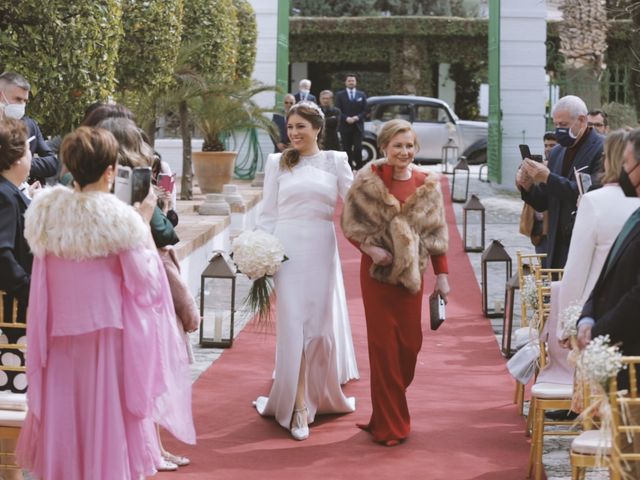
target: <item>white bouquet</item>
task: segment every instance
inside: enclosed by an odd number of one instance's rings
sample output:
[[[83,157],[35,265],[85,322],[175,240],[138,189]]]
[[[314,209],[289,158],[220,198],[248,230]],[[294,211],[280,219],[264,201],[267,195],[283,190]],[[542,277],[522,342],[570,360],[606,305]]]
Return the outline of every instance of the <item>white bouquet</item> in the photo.
[[[579,318],[582,311],[582,305],[578,302],[573,302],[560,313],[559,321],[561,322],[562,330],[562,339],[568,339],[577,336],[577,327],[576,323]]]
[[[606,390],[610,379],[617,374],[623,368],[622,359],[623,356],[617,345],[610,345],[610,339],[609,335],[602,335],[592,339],[583,352],[581,358],[582,370],[587,380],[596,385],[599,385]]]
[[[268,322],[270,318],[271,306],[270,297],[273,291],[273,284],[271,278],[278,270],[283,261],[287,260],[282,243],[274,236],[261,230],[242,232],[232,243],[232,257],[239,271],[249,277],[253,282],[245,301],[253,311],[257,311],[259,322]]]

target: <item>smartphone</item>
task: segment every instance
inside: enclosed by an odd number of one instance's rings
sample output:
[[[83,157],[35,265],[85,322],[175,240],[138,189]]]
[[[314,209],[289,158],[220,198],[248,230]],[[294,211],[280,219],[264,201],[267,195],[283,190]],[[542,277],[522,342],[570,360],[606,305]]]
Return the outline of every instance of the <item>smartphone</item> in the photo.
[[[131,203],[132,205],[138,202],[142,202],[149,192],[151,183],[151,174],[152,172],[151,167],[134,167],[131,178]]]
[[[114,186],[114,193],[119,199],[127,204],[132,204],[131,197],[131,184],[132,170],[130,167],[118,165],[116,171]]]
[[[532,157],[528,157],[535,161],[541,163],[543,162],[543,158],[542,155],[536,154],[532,155],[530,156]]]
[[[158,176],[157,183],[158,187],[163,188],[167,193],[172,193],[175,183],[175,174],[171,174],[159,173]]]
[[[526,158],[531,158],[531,153],[528,145],[526,144],[520,144],[519,147],[520,153],[523,160]]]

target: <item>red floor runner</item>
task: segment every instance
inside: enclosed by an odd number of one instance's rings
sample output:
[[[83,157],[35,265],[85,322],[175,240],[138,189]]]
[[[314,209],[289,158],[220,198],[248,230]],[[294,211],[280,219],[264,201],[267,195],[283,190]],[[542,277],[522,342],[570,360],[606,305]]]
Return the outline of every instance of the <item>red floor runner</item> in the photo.
[[[170,450],[191,457],[192,465],[162,476],[183,479],[279,479],[339,479],[512,480],[525,478],[529,447],[524,434],[524,423],[512,402],[514,389],[489,323],[481,314],[480,291],[457,230],[453,210],[448,203],[447,210],[450,238],[449,261],[452,292],[447,310],[447,320],[437,332],[430,332],[425,314],[425,342],[419,358],[415,380],[407,392],[412,416],[412,434],[401,446],[389,448],[374,444],[368,435],[355,427],[355,422],[367,422],[371,411],[365,324],[358,277],[359,255],[338,230],[339,243],[354,339],[361,379],[346,386],[345,393],[356,397],[356,412],[350,415],[318,417],[308,440],[296,443],[274,420],[260,417],[250,403],[258,396],[268,394],[274,361],[275,336],[246,328],[231,348],[203,374],[194,386],[194,415],[199,438],[197,447],[184,447],[167,438],[166,443]],[[434,279],[430,276],[425,292],[432,288]],[[447,184],[443,182],[445,200],[449,198]]]

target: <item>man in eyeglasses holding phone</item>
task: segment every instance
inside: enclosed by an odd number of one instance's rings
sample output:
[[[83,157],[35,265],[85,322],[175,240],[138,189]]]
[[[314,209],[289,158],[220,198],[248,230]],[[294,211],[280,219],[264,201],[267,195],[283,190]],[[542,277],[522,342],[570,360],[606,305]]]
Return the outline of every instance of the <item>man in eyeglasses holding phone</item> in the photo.
[[[603,137],[587,124],[587,108],[583,100],[576,96],[569,95],[561,98],[555,105],[552,113],[558,145],[549,152],[548,166],[528,158],[524,159],[516,177],[516,184],[520,191],[522,199],[539,212],[548,211],[547,268],[563,268],[567,259],[579,191],[574,172],[578,170],[592,175],[598,172],[603,150]]]

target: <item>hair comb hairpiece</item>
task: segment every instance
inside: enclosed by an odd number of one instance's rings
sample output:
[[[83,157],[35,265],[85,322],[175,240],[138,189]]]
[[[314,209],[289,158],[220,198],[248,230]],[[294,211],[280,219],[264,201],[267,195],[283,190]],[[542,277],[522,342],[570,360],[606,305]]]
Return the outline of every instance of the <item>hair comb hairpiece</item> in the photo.
[[[320,107],[315,103],[311,101],[306,100],[299,102],[291,108],[295,108],[299,106],[302,106],[315,110],[321,117],[324,121],[325,116],[324,113]]]

